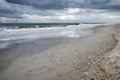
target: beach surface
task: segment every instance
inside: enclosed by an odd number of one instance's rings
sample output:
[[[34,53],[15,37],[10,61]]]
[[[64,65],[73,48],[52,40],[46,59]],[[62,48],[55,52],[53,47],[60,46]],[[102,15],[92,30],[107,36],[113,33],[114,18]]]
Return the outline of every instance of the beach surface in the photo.
[[[67,43],[60,44],[56,46],[51,47],[48,49],[44,51],[44,50],[41,52],[37,51],[33,52],[38,54],[23,55],[19,57],[15,56],[14,55],[15,58],[7,63],[0,65],[0,66],[4,66],[0,68],[0,80],[119,80],[120,78],[120,42],[119,44],[120,36],[120,25],[108,25],[102,26],[102,25],[92,29],[95,32],[91,35],[90,35],[80,38],[70,41]],[[32,48],[31,46],[31,50],[32,52]]]

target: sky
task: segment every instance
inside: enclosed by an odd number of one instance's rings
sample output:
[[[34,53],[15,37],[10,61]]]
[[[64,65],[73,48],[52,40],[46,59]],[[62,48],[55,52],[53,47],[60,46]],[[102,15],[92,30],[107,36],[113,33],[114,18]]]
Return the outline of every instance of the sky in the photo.
[[[98,22],[113,23],[120,23],[120,0],[0,0],[0,23],[56,23],[75,22],[83,23],[84,22],[90,22],[94,23]]]

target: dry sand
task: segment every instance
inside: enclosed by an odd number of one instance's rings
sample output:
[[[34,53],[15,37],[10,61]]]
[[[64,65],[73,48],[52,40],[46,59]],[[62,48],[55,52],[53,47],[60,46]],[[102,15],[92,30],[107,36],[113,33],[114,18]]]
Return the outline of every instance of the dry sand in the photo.
[[[120,26],[119,25],[115,28],[117,28],[117,33],[114,34],[114,36],[115,36],[117,40],[116,41],[116,46],[112,49],[105,53],[101,55],[96,59],[93,59],[95,60],[90,62],[92,63],[91,67],[87,72],[91,73],[90,72],[92,73],[90,74],[95,76],[92,78],[95,78],[97,80],[120,80],[120,41],[119,43],[120,39]]]
[[[120,72],[116,73],[117,74],[117,78],[106,76],[106,73],[111,73],[109,74],[113,75],[112,71],[105,72],[109,69],[111,70],[110,63],[113,58],[113,57],[110,56],[114,56],[115,64],[118,64],[117,67],[118,72],[120,70],[120,66],[116,59],[117,56],[120,61],[120,52],[119,45],[118,46],[118,47],[115,45],[119,44],[118,41],[116,38],[118,37],[118,40],[120,36],[115,37],[117,36],[116,35],[120,34],[119,32],[117,28],[109,25],[110,26],[98,27],[94,29],[95,33],[92,35],[85,37],[79,39],[71,42],[72,43],[62,44],[57,46],[49,49],[46,51],[33,55],[19,57],[12,61],[8,67],[0,72],[0,80],[111,80],[119,80],[120,74]],[[113,53],[117,52],[116,53],[116,54]],[[106,67],[107,69],[107,70],[105,69]],[[114,76],[116,76],[115,73]]]

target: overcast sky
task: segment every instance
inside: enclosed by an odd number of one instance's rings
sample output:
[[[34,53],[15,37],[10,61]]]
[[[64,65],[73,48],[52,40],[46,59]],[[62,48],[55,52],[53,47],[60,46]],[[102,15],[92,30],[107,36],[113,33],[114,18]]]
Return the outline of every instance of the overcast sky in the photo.
[[[116,23],[120,22],[120,0],[0,0],[0,23],[14,22],[27,23],[41,23],[45,22],[49,23],[54,22],[111,22]]]

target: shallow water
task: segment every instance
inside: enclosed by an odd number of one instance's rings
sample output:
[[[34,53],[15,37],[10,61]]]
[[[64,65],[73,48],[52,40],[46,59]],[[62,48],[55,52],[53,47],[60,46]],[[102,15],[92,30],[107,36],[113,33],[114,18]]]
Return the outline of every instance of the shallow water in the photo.
[[[23,29],[1,29],[0,34],[0,63],[2,66],[1,65],[0,69],[2,69],[8,66],[10,61],[16,59],[18,57],[32,55],[48,50],[50,48],[60,44],[68,43],[72,41],[88,35],[93,34],[93,32],[91,28],[93,28],[97,25],[95,24],[82,24],[80,25],[71,26],[65,27],[60,27],[44,28],[39,28]]]
[[[0,32],[0,49],[3,49],[9,47],[9,45],[14,44],[12,43],[24,42],[33,41],[38,39],[42,39],[55,38],[61,38],[62,40],[62,38],[66,39],[64,38],[69,39],[67,38],[71,39],[80,37],[88,35],[92,33],[92,31],[87,29],[88,28],[93,28],[93,27],[97,25],[95,24],[81,24],[79,25],[74,25],[66,27],[60,27],[44,28],[38,28],[22,29],[4,29],[2,28]]]
[[[2,29],[0,32],[0,58],[6,58],[4,57],[10,58],[21,55],[36,54],[36,53],[44,51],[59,44],[67,43],[68,42],[74,40],[78,38],[92,34],[94,32],[90,29],[93,28],[97,25],[101,25],[99,24],[81,24],[79,25],[74,25],[66,27],[60,27],[44,28],[39,28],[23,29]]]

